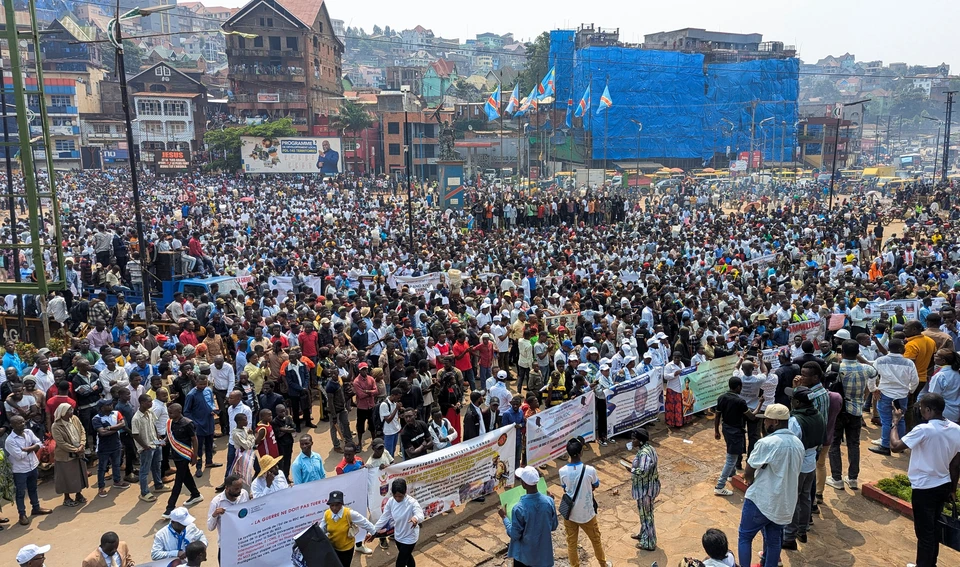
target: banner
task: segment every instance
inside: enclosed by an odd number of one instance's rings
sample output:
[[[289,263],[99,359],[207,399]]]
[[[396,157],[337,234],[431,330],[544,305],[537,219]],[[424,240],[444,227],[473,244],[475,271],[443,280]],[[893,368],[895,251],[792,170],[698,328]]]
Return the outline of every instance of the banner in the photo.
[[[323,175],[337,175],[342,168],[341,140],[337,138],[297,137],[265,138],[246,136],[241,138],[241,154],[244,173],[319,173]]]
[[[393,282],[387,281],[392,289],[400,289],[405,286],[413,293],[418,295],[422,294],[431,289],[436,289],[444,282],[444,276],[442,272],[433,272],[420,276],[390,276]]]
[[[771,371],[778,369],[780,366],[779,354],[782,352],[791,352],[791,346],[790,345],[761,350],[762,358],[766,364],[767,364]]]
[[[158,150],[154,152],[154,161],[158,173],[162,174],[167,173],[178,173],[190,170],[190,152],[181,150]]]
[[[366,513],[367,497],[368,471],[364,469],[289,488],[227,509],[221,518],[220,537],[222,564],[238,567],[287,567],[291,565],[291,554],[294,536],[301,532],[320,519],[327,508],[327,498],[331,491],[343,491],[345,506],[362,513]]]
[[[728,390],[728,381],[732,376],[740,357],[733,355],[711,360],[694,367],[684,369],[681,373],[681,379],[684,384],[683,397],[684,415],[691,415],[715,406],[719,397]]]
[[[273,276],[269,278],[269,288],[272,290],[278,290],[282,301],[288,291],[292,291],[293,287],[292,282],[292,277],[288,276]]]
[[[796,336],[801,336],[803,340],[809,340],[813,341],[815,345],[825,337],[825,330],[826,320],[818,321],[802,321],[789,324],[789,335],[788,344],[793,345]]]
[[[557,315],[553,316],[546,316],[542,317],[545,325],[548,329],[556,328],[562,325],[572,332],[576,326],[580,313],[579,311],[574,313]]]
[[[588,441],[595,439],[595,407],[594,394],[592,391],[579,397],[550,408],[527,419],[526,428],[526,453],[528,466],[536,466],[553,460],[565,453],[567,441],[581,435]]]
[[[515,426],[509,425],[481,436],[420,457],[394,464],[384,469],[370,469],[368,473],[368,493],[367,500],[372,522],[378,520],[387,501],[391,498],[390,487],[393,480],[400,478],[406,479],[409,494],[419,502],[424,511],[425,518],[430,518],[469,501],[513,485],[516,465],[517,431]]]
[[[872,321],[882,318],[888,319],[895,314],[894,309],[897,307],[902,307],[904,317],[908,320],[917,320],[921,303],[916,300],[892,300],[888,301],[869,301],[864,308],[868,320]]]
[[[767,265],[776,263],[777,259],[778,253],[771,253],[753,258],[744,262],[742,267],[746,269],[753,266],[763,267]]]
[[[605,390],[607,413],[607,436],[611,437],[637,428],[649,422],[656,420],[663,409],[664,399],[662,374],[663,368],[657,368],[632,380],[614,385],[613,389]]]

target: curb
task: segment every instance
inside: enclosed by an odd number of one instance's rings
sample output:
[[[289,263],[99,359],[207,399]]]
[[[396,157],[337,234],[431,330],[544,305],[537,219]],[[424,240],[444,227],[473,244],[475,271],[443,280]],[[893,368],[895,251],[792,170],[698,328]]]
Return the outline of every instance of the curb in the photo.
[[[861,485],[861,492],[863,496],[912,520],[914,516],[913,515],[912,505],[908,502],[884,492],[877,487],[875,482],[870,482]]]

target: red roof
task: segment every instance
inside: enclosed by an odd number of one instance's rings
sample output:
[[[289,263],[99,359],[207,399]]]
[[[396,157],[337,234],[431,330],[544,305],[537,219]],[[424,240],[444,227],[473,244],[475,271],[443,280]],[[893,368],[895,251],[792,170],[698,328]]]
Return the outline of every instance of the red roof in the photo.
[[[455,64],[451,61],[443,59],[439,59],[431,64],[431,68],[432,67],[439,77],[447,77],[452,74],[455,70]]]
[[[323,5],[323,0],[284,0],[276,2],[285,8],[304,23],[306,26],[311,27],[316,19]]]

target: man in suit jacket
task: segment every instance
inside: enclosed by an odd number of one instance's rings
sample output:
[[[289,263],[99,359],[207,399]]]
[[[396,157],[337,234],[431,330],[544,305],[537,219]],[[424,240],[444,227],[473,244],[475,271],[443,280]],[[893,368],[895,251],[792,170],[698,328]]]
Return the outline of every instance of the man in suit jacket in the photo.
[[[470,396],[471,404],[466,407],[463,416],[463,440],[465,441],[479,436],[489,431],[490,417],[490,410],[482,410],[481,405],[484,396],[478,391],[473,391]]]
[[[81,567],[135,567],[135,562],[132,557],[126,543],[119,540],[119,536],[114,532],[106,532],[101,536],[100,545],[97,550],[90,553],[82,562]]]

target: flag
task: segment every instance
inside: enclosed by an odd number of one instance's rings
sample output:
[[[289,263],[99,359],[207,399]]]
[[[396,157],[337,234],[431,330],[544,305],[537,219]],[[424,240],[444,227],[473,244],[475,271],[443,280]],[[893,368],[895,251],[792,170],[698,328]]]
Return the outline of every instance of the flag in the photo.
[[[571,97],[567,102],[567,106],[565,123],[567,128],[572,128],[573,103],[573,99]]]
[[[601,95],[597,113],[599,115],[601,111],[610,108],[612,105],[612,99],[611,101],[608,85],[606,85],[603,94]]]
[[[543,98],[553,96],[555,95],[555,67],[550,69],[537,88],[537,98]]]
[[[524,98],[520,107],[515,116],[522,116],[531,110],[537,110],[538,105],[537,96],[538,86],[534,86],[531,91],[528,97]]]
[[[585,116],[590,107],[590,85],[588,85],[574,113],[574,117],[581,117]]]
[[[520,105],[519,96],[519,81],[515,86],[510,96],[508,103],[504,112],[507,113],[515,113]]]
[[[488,121],[494,121],[500,117],[500,86],[498,85],[496,89],[488,98],[484,106],[484,109],[487,115]]]

